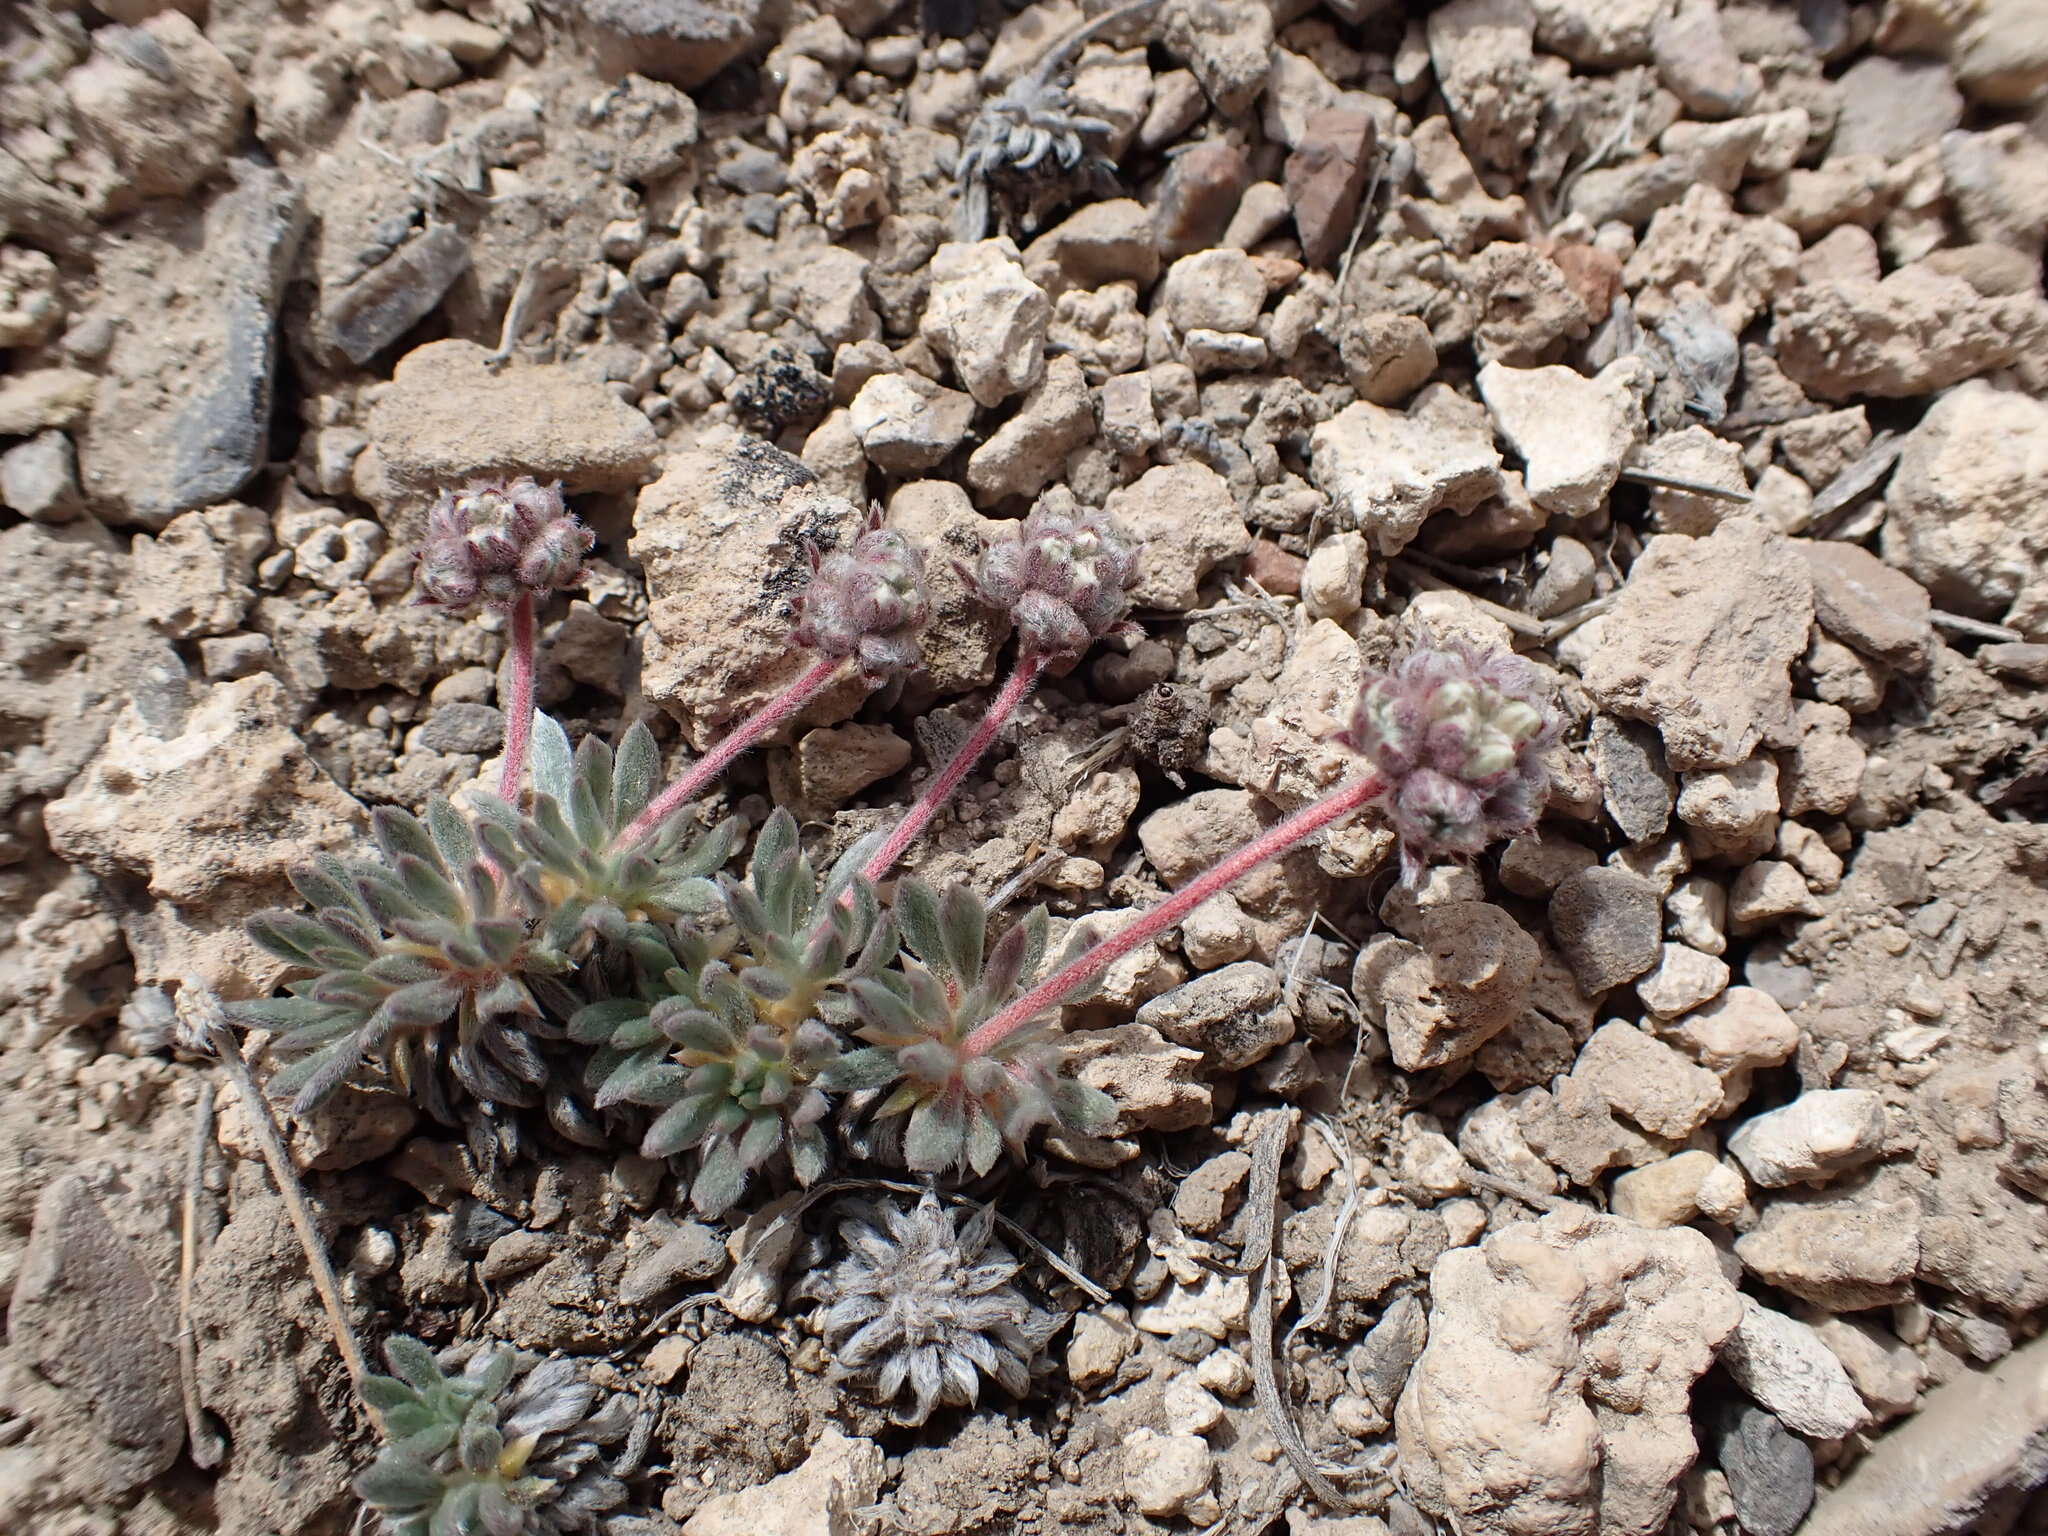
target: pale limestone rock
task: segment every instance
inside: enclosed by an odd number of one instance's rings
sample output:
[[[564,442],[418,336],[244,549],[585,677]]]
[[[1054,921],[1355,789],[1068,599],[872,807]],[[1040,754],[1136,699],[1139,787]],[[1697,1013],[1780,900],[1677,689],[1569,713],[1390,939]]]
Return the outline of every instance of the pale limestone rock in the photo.
[[[996,653],[1010,631],[1008,617],[978,602],[956,563],[975,568],[987,543],[1007,526],[976,514],[965,489],[947,480],[920,480],[903,485],[890,497],[885,521],[926,551],[925,578],[932,616],[919,637],[921,675],[941,697],[987,685],[994,680]]]
[[[958,446],[972,425],[975,407],[972,398],[911,373],[879,373],[865,382],[847,408],[850,424],[866,459],[892,474],[909,475],[935,467]]]
[[[1738,1300],[1704,1235],[1685,1229],[1653,1233],[1612,1218],[1572,1209],[1498,1231],[1480,1246],[1445,1253],[1432,1270],[1430,1340],[1400,1397],[1395,1417],[1404,1479],[1415,1503],[1473,1536],[1651,1536],[1662,1529],[1695,1451],[1690,1419],[1690,1389],[1739,1320]]]
[[[1139,580],[1130,595],[1136,605],[1179,610],[1195,606],[1201,579],[1218,564],[1248,554],[1252,542],[1226,481],[1207,465],[1189,461],[1150,468],[1135,482],[1109,494],[1103,509],[1142,543],[1138,559]]]
[[[43,814],[52,846],[61,857],[138,894],[124,908],[122,924],[143,983],[177,982],[194,973],[228,997],[260,996],[269,993],[286,968],[248,939],[243,922],[263,907],[295,903],[288,872],[322,853],[350,850],[363,838],[363,809],[316,764],[288,723],[296,717],[282,683],[267,672],[212,687],[169,734],[159,732],[132,703],[119,717],[100,755]]]
[[[808,577],[805,542],[829,548],[856,531],[862,515],[850,502],[824,494],[801,463],[755,438],[708,438],[669,459],[665,473],[638,496],[630,550],[647,574],[650,610],[642,678],[647,697],[678,715],[688,738],[700,751],[796,679],[815,659],[789,644],[789,612],[777,595],[799,590]],[[804,715],[805,723],[830,723],[850,714],[866,691],[852,676],[828,689]]]
[[[1981,296],[1968,282],[1916,262],[1896,270],[1878,282],[1842,282],[1797,287],[1779,299],[1769,338],[1783,372],[1810,394],[1829,401],[1861,396],[1900,398],[1930,393],[1996,369],[2008,367],[2037,352],[2048,326],[2048,307],[2037,293],[1996,297]]]
[[[1080,366],[1072,357],[1057,357],[1047,366],[1042,380],[1027,393],[1015,414],[969,457],[966,474],[969,487],[986,503],[1034,495],[1062,472],[1068,455],[1085,444],[1095,435],[1095,419],[1089,392]]]
[[[1773,219],[1738,214],[1727,194],[1704,184],[1693,186],[1677,204],[1659,210],[1624,269],[1624,282],[1638,297],[1638,314],[1649,323],[1661,318],[1670,303],[1669,295],[1682,283],[1694,284],[1705,294],[1725,329],[1738,336],[1761,311],[1795,289],[1800,242],[1796,233]]]
[[[1524,477],[1530,499],[1549,512],[1585,518],[1599,509],[1643,435],[1642,401],[1653,381],[1641,358],[1628,357],[1611,364],[1591,380],[1569,367],[1514,368],[1492,361],[1480,370],[1476,383],[1500,433],[1525,462]]]
[[[1731,973],[1725,961],[1683,944],[1663,943],[1659,965],[1636,982],[1637,994],[1651,1014],[1661,1018],[1674,1018],[1713,1000],[1725,990]]]
[[[1909,1300],[1919,1257],[1920,1204],[1912,1198],[1882,1200],[1863,1192],[1844,1200],[1808,1202],[1777,1198],[1765,1204],[1761,1221],[1735,1241],[1735,1252],[1746,1268],[1766,1283],[1830,1312],[1854,1311]]]
[[[1122,1445],[1124,1490],[1141,1514],[1158,1519],[1177,1518],[1197,1496],[1207,1490],[1213,1473],[1212,1455],[1206,1442],[1196,1433],[1161,1433],[1141,1427],[1126,1437]]]
[[[1045,370],[1044,344],[1052,310],[1047,293],[1026,275],[1016,246],[1005,237],[968,244],[951,243],[940,246],[930,260],[931,293],[920,323],[920,334],[935,351],[950,360],[966,391],[982,406],[992,406],[1037,384]]]
[[[1780,808],[1779,770],[1775,759],[1760,753],[1743,763],[1724,769],[1705,769],[1686,774],[1676,804],[1677,814],[1692,832],[1692,851],[1700,858],[1722,856],[1734,863],[1755,858],[1773,846]]]
[[[683,1525],[683,1536],[756,1536],[773,1530],[779,1536],[854,1536],[862,1527],[858,1512],[878,1502],[884,1478],[886,1457],[872,1440],[849,1438],[834,1425],[826,1424],[801,1466],[757,1486],[715,1497],[698,1509]]]
[[[1751,520],[1737,518],[1702,540],[1662,534],[1649,540],[1613,610],[1580,627],[1559,649],[1567,661],[1576,661],[1588,689],[1605,709],[1658,727],[1670,765],[1677,770],[1732,767],[1747,760],[1767,736],[1784,737],[1791,724],[1790,664],[1805,652],[1814,612],[1810,578],[1785,539]]]
[[[1368,562],[1367,548],[1363,535],[1352,530],[1324,538],[1308,556],[1302,575],[1301,594],[1303,605],[1310,617],[1341,622],[1358,611],[1362,603],[1362,589]]]
[[[1527,1005],[1540,957],[1538,945],[1504,910],[1480,901],[1454,901],[1425,909],[1408,928],[1415,941],[1381,934],[1360,951],[1352,979],[1352,993],[1368,1016],[1382,1024],[1396,1066],[1413,1073],[1467,1058],[1520,1017]]]
[[[1242,250],[1212,249],[1181,257],[1167,270],[1154,301],[1182,333],[1197,329],[1241,333],[1252,332],[1267,295],[1266,285],[1250,258]]]
[[[1728,1149],[1756,1183],[1776,1188],[1801,1181],[1820,1181],[1870,1160],[1880,1152],[1885,1134],[1885,1112],[1880,1095],[1865,1089],[1810,1090],[1785,1106],[1743,1122],[1728,1138]]]
[[[1700,1150],[1688,1150],[1659,1162],[1625,1172],[1614,1178],[1609,1205],[1613,1213],[1646,1227],[1666,1228],[1684,1225],[1700,1213],[1698,1198],[1702,1185],[1720,1166],[1711,1154]]]
[[[493,368],[486,347],[450,338],[418,347],[400,360],[389,385],[368,412],[369,455],[375,455],[380,480],[400,492],[423,498],[478,477],[528,474],[544,483],[560,480],[568,493],[635,490],[658,462],[659,446],[650,422],[639,411],[616,398],[596,371],[579,364],[534,364],[516,360]],[[363,484],[363,465],[358,461],[358,486]]]
[[[1887,492],[1882,542],[1884,557],[1923,585],[1942,606],[1995,618],[2029,581],[2037,581],[2048,554],[2048,403],[2028,394],[1974,379],[1951,390],[1934,403],[1908,438]]]
[[[1721,1355],[1721,1363],[1740,1387],[1793,1431],[1821,1439],[1841,1438],[1868,1421],[1868,1412],[1843,1367],[1811,1327],[1742,1296],[1740,1320]]]
[[[1432,512],[1447,507],[1460,514],[1470,512],[1501,490],[1501,463],[1485,408],[1460,396],[1446,384],[1427,386],[1405,413],[1360,400],[1316,427],[1311,436],[1312,475],[1316,486],[1329,496],[1344,525],[1364,531],[1381,554],[1396,554],[1414,538]]]
[[[1574,1066],[1572,1076],[1594,1090],[1608,1105],[1650,1134],[1672,1141],[1682,1141],[1707,1120],[1721,1100],[1720,1082],[1711,1072],[1687,1062],[1678,1052],[1632,1025],[1618,1021],[1603,1025],[1587,1042]]]

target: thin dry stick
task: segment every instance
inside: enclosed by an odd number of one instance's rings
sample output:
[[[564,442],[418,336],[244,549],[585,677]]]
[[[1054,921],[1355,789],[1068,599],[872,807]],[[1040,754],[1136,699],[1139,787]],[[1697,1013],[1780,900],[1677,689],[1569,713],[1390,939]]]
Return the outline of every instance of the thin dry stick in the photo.
[[[1268,1111],[1254,1146],[1247,1214],[1251,1227],[1245,1251],[1251,1281],[1247,1321],[1256,1402],[1300,1479],[1315,1497],[1331,1509],[1351,1509],[1354,1503],[1331,1482],[1316,1462],[1287,1408],[1274,1343],[1273,1291],[1278,1275],[1273,1239],[1278,1207],[1280,1166],[1287,1139],[1287,1111]]]
[[[1635,467],[1624,467],[1620,472],[1621,479],[1658,489],[1676,491],[1708,498],[1746,504],[1753,501],[1753,496],[1746,490],[1728,488],[1701,481],[1674,476]]]
[[[1342,1244],[1360,1203],[1361,1186],[1351,1167],[1350,1151],[1325,1117],[1319,1116],[1309,1121],[1309,1127],[1322,1137],[1335,1157],[1345,1184],[1345,1194],[1323,1254],[1323,1283],[1314,1306],[1303,1313],[1289,1329],[1285,1342],[1288,1346],[1303,1331],[1320,1325],[1327,1312],[1334,1293]]]
[[[1972,637],[2007,643],[2024,641],[2025,637],[2020,630],[1940,610],[1930,610],[1929,619],[1934,626]]]
[[[210,1078],[201,1082],[188,1151],[186,1182],[181,1217],[181,1243],[177,1342],[181,1395],[191,1458],[203,1471],[220,1465],[227,1447],[205,1418],[199,1399],[196,1337],[191,1317],[198,1242],[199,1206],[203,1185],[206,1148],[213,1138],[215,1086]]]
[[[250,1120],[261,1150],[303,1248],[313,1283],[326,1311],[339,1353],[359,1394],[369,1369],[343,1306],[338,1277],[316,1227],[306,1195],[287,1154],[277,1123],[232,1033],[215,1006],[216,1017],[206,1025],[206,1039],[229,1072]]]

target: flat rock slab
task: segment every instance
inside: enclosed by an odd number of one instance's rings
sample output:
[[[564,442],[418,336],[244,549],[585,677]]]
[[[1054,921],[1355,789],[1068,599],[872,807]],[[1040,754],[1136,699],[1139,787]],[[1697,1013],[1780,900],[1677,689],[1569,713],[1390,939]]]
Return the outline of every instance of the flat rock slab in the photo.
[[[529,474],[544,482],[559,480],[568,493],[633,490],[650,475],[658,454],[658,439],[644,414],[613,396],[595,370],[573,365],[510,362],[494,369],[485,347],[452,338],[417,348],[399,362],[390,386],[369,413],[370,447],[390,485],[425,495],[484,476]]]
[[[66,1480],[105,1497],[141,1487],[169,1469],[185,1441],[175,1351],[162,1331],[166,1308],[125,1239],[112,1227],[80,1175],[59,1177],[43,1190],[6,1320],[13,1357],[35,1374],[22,1404],[56,1444],[66,1450]]]
[[[305,214],[299,189],[283,172],[238,164],[235,181],[201,209],[164,204],[139,225],[131,240],[110,244],[100,278],[107,307],[149,322],[120,327],[78,448],[83,490],[104,520],[160,528],[178,513],[233,498],[268,455],[278,307],[304,231]]]
[[[1680,771],[1740,765],[1767,739],[1790,734],[1792,662],[1806,651],[1815,608],[1810,576],[1788,540],[1747,518],[1730,520],[1705,539],[1663,534],[1649,540],[1613,610],[1581,627],[1559,651],[1577,664],[1588,689],[1606,710],[1658,728],[1670,768]]]
[[[2048,1339],[2037,1340],[2018,1350],[1986,1372],[1966,1372],[1928,1395],[1921,1410],[1897,1429],[1877,1441],[1841,1485],[1821,1497],[1803,1528],[1804,1536],[1932,1536],[1974,1528],[1979,1514],[2007,1494],[2036,1487],[2048,1476]]]

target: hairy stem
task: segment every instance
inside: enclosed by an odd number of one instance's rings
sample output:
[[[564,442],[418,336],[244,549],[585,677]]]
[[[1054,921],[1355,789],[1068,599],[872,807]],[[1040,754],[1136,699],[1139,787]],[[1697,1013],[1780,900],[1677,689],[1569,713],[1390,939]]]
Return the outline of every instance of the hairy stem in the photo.
[[[535,605],[531,593],[522,593],[511,612],[510,638],[511,692],[505,719],[505,740],[498,787],[499,798],[516,807],[532,732],[536,670]]]
[[[988,749],[1007,720],[1013,715],[1043,674],[1048,658],[1041,656],[1019,656],[1016,665],[974,729],[929,784],[885,842],[860,872],[870,883],[882,880],[955,792],[962,780]]]
[[[227,1069],[250,1120],[261,1151],[284,1203],[305,1255],[313,1283],[327,1313],[335,1341],[358,1395],[369,1370],[344,1308],[337,1275],[314,1220],[303,1188],[291,1163],[275,1119],[227,1023],[218,1020],[207,1028],[207,1041]]]
[[[612,853],[631,847],[652,833],[668,816],[702,792],[737,756],[791,717],[813,698],[839,672],[840,660],[825,656],[751,718],[743,722],[693,765],[683,777],[661,793],[613,842]]]
[[[1103,972],[1118,959],[1182,921],[1194,909],[1247,874],[1383,793],[1387,786],[1377,775],[1369,774],[1346,784],[1271,828],[1046,979],[974,1030],[962,1044],[963,1055],[983,1055],[1016,1029],[1065,1000],[1074,991]]]

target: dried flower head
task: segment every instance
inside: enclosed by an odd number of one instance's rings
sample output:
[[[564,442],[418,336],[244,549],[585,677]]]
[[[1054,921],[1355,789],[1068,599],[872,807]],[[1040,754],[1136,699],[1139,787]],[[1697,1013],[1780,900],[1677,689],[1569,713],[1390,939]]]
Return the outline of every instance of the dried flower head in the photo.
[[[1541,754],[1557,730],[1534,667],[1510,653],[1478,651],[1456,643],[1419,645],[1397,658],[1386,672],[1367,675],[1340,741],[1366,757],[1389,786],[1380,804],[1400,842],[1404,873],[1412,880],[1432,858],[1470,859],[1497,839],[1532,830],[1550,785]]]
[[[832,1379],[857,1384],[887,1406],[900,1424],[922,1424],[940,1403],[972,1407],[985,1376],[1019,1398],[1029,1391],[1032,1364],[1062,1320],[1038,1309],[1011,1283],[1021,1266],[993,1237],[994,1208],[984,1206],[961,1225],[928,1190],[913,1209],[856,1203],[838,1231],[846,1252],[834,1266],[805,1282],[804,1292],[826,1303],[820,1326],[832,1357]]]
[[[850,546],[823,556],[811,551],[812,577],[808,587],[795,598],[797,621],[792,638],[799,644],[827,656],[856,658],[864,676],[872,683],[915,668],[919,661],[917,639],[930,613],[923,575],[923,554],[899,531],[881,527],[882,509],[876,504]]]
[[[991,187],[1023,205],[1021,222],[1028,228],[1070,195],[1076,183],[1106,193],[1116,190],[1115,165],[1102,150],[1114,129],[1108,121],[1078,111],[1067,89],[1037,69],[1013,81],[1002,93],[983,104],[969,128],[957,165],[958,192],[955,234],[962,241],[977,241],[987,232]]]
[[[1078,657],[1090,644],[1119,629],[1129,609],[1128,590],[1136,584],[1138,545],[1105,513],[1076,506],[1070,493],[1055,490],[1042,497],[1011,538],[994,540],[986,549],[973,579],[979,595],[989,604],[1007,609],[1017,629],[1022,655],[1047,658]]]
[[[368,1376],[363,1383],[363,1399],[377,1413],[386,1444],[375,1462],[356,1481],[356,1492],[381,1519],[385,1536],[560,1536],[597,1531],[600,1519],[625,1501],[627,1490],[617,1477],[637,1457],[632,1444],[608,1467],[601,1448],[628,1439],[640,1416],[631,1397],[619,1393],[600,1401],[600,1394],[573,1358],[540,1358],[505,1347],[456,1346],[437,1355],[411,1337],[391,1338],[384,1352],[395,1376]]]
[[[576,584],[595,538],[565,507],[559,483],[543,486],[529,476],[504,481],[476,481],[460,490],[444,492],[429,510],[428,536],[419,550],[419,583],[425,603],[461,610],[479,604],[508,609],[524,595],[538,596]]]

